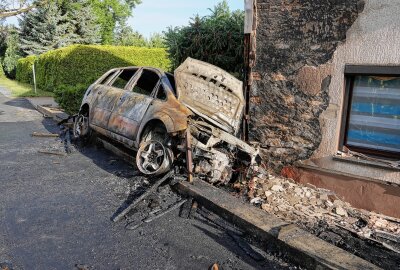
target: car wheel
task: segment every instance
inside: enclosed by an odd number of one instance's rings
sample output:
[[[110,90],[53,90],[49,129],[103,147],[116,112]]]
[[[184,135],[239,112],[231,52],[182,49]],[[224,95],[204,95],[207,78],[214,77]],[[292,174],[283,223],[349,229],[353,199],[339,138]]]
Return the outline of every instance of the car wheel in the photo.
[[[88,115],[78,114],[78,115],[75,119],[73,129],[73,134],[74,138],[85,138],[89,137],[90,134],[89,119]]]
[[[158,141],[154,140],[149,140],[142,143],[137,153],[136,160],[137,166],[140,172],[147,175],[159,175],[165,173],[170,170],[173,161],[172,158],[172,151],[162,143]]]
[[[159,175],[165,173],[170,170],[173,162],[173,153],[169,146],[170,138],[165,128],[160,127],[156,127],[146,132],[141,141],[136,157],[136,163],[138,168],[141,173],[148,175]]]

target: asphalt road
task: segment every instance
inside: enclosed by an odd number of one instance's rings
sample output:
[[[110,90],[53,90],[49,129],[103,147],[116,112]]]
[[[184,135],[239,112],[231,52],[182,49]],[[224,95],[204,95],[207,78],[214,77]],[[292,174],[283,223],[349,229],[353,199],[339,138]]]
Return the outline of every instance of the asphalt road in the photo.
[[[130,165],[118,159],[106,150],[93,146],[87,147],[66,156],[57,156],[38,153],[39,150],[63,151],[63,142],[58,138],[39,138],[30,136],[32,132],[60,132],[53,120],[43,118],[25,99],[10,99],[0,94],[0,264],[8,264],[13,269],[75,269],[76,264],[92,269],[208,269],[215,261],[224,269],[294,269],[290,265],[269,254],[262,253],[265,258],[264,262],[256,262],[241,249],[224,230],[204,220],[180,218],[176,210],[151,223],[147,223],[135,230],[125,230],[126,220],[115,224],[109,219],[127,198],[135,184],[130,176],[133,170]]]

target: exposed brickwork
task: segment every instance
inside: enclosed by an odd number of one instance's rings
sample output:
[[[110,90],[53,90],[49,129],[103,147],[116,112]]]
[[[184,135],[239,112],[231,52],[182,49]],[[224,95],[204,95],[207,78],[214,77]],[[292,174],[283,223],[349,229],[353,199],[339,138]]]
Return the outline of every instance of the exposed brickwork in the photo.
[[[256,65],[253,71],[260,74],[260,80],[254,81],[251,91],[251,105],[251,116],[250,133],[251,139],[261,141],[263,148],[263,153],[269,163],[270,168],[279,171],[283,165],[290,164],[297,160],[309,158],[321,142],[319,115],[327,108],[329,101],[328,91],[331,79],[329,62],[339,43],[345,40],[347,31],[357,18],[364,5],[362,1],[354,0],[327,0],[323,1],[307,0],[258,0],[257,55]],[[303,80],[315,80],[313,83]],[[307,72],[313,73],[308,76]]]

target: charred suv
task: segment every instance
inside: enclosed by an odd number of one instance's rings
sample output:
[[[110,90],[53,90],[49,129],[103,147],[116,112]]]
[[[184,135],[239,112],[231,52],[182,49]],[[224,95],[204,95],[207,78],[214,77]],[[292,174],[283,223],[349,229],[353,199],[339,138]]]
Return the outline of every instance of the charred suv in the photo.
[[[244,99],[242,91],[242,82],[219,68],[194,59],[189,58],[176,70],[174,75],[155,68],[143,67],[129,67],[112,69],[99,78],[85,93],[79,113],[74,123],[74,136],[85,137],[93,130],[128,147],[137,151],[136,160],[138,169],[143,173],[149,175],[158,175],[166,172],[176,163],[186,163],[187,173],[214,183],[225,183],[240,173],[251,173],[257,166],[258,150],[236,137],[239,131],[244,107]]]

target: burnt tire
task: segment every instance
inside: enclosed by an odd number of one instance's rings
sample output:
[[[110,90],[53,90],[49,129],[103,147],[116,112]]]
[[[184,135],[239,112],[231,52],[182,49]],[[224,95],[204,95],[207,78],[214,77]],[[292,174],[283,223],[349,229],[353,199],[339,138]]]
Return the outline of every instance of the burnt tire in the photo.
[[[88,114],[78,114],[75,119],[73,127],[73,138],[76,139],[82,139],[86,140],[90,137],[91,131],[89,124],[89,118]]]

